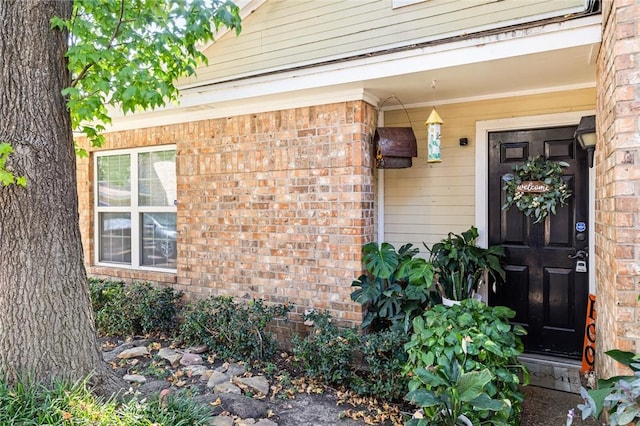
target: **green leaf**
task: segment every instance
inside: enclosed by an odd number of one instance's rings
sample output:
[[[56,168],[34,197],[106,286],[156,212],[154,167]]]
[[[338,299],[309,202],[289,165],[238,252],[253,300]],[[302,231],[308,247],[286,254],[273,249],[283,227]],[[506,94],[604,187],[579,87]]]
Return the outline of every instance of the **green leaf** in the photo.
[[[627,351],[623,351],[615,349],[604,352],[609,356],[618,362],[626,366],[627,367],[632,368],[632,364],[634,361],[635,353]],[[638,371],[635,368],[634,371]]]
[[[417,389],[412,391],[407,394],[406,399],[411,403],[417,406],[422,408],[435,406],[441,404],[441,401],[435,394],[424,389]]]
[[[484,387],[493,379],[493,375],[487,368],[482,370],[469,372],[462,374],[456,387],[458,391],[458,396],[461,401],[465,402],[469,402],[479,397],[483,393]]]
[[[490,397],[485,393],[483,393],[476,398],[468,402],[470,402],[474,409],[479,410],[500,411],[504,408],[505,402],[497,400]]]
[[[399,263],[399,259],[394,247],[388,243],[384,242],[379,246],[375,243],[366,244],[363,248],[363,259],[367,271],[376,276],[385,279],[389,278],[396,269]]]

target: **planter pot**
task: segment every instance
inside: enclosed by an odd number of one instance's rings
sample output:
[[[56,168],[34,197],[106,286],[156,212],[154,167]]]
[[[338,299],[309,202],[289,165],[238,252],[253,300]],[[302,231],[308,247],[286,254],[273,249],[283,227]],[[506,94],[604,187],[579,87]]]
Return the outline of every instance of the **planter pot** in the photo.
[[[444,306],[448,306],[448,307],[461,304],[461,302],[456,300],[452,300],[445,297],[442,297],[442,303]]]
[[[459,421],[466,426],[473,426],[473,424],[466,416],[462,415],[461,414],[458,418]]]
[[[442,299],[442,304],[449,307],[454,305],[458,305],[462,302],[455,300],[449,299],[443,296]],[[482,296],[479,294],[475,293],[471,298],[475,299],[481,302],[482,302]]]
[[[472,422],[464,415],[459,415],[458,418],[458,423],[460,423],[464,425],[465,426],[474,426]],[[419,409],[412,417],[413,419],[417,418],[421,419],[424,418],[424,413],[423,409]],[[443,408],[442,413],[446,412]]]

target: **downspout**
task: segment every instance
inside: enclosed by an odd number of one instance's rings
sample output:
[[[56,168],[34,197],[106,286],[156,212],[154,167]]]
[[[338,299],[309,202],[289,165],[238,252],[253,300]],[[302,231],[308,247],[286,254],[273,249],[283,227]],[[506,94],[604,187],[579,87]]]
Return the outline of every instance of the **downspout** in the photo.
[[[378,168],[377,171],[377,231],[377,242],[380,243],[384,242],[385,238],[385,227],[384,225],[385,221],[384,214],[385,180],[384,169]],[[384,127],[384,111],[378,111],[378,127]]]

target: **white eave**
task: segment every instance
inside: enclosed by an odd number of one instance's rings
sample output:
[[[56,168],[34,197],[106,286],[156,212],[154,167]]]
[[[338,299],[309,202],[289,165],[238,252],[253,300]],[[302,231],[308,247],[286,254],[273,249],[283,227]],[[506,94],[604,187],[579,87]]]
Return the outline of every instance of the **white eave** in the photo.
[[[180,104],[127,116],[113,112],[113,124],[107,131],[115,131],[238,115],[351,100],[365,100],[376,105],[379,98],[394,94],[403,99],[405,104],[421,104],[431,99],[430,84],[433,79],[438,79],[439,104],[454,99],[474,99],[491,98],[508,93],[539,92],[591,86],[595,84],[595,59],[601,38],[601,15],[591,15],[585,17],[524,28],[447,43],[430,45],[414,49],[322,65],[188,88],[181,90]]]

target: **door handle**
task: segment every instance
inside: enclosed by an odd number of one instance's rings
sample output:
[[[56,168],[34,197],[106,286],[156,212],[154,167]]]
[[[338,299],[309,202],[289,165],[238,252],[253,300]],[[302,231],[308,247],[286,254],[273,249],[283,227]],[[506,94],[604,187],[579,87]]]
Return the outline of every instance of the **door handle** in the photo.
[[[570,259],[574,259],[585,260],[588,258],[588,252],[585,250],[579,250],[573,255],[568,255],[569,260]]]

